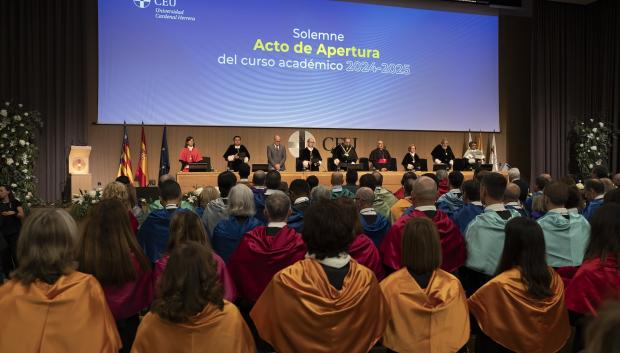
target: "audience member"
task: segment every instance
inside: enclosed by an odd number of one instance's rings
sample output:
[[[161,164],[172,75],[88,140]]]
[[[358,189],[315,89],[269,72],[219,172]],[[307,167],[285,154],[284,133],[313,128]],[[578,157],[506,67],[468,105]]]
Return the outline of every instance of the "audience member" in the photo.
[[[383,216],[389,221],[391,221],[391,208],[397,201],[396,197],[388,190],[382,187],[383,181],[383,177],[381,173],[375,170],[372,174],[376,181],[376,185],[374,189],[375,197],[374,201],[373,206],[377,212]]]
[[[589,326],[586,335],[588,353],[600,353],[617,352],[620,348],[620,301],[616,300],[605,303],[599,312],[599,314]]]
[[[139,227],[139,223],[136,217],[132,211],[131,206],[128,188],[122,182],[115,181],[107,184],[103,190],[101,199],[118,199],[127,210],[129,218],[132,231],[134,235],[136,235]]]
[[[520,190],[519,201],[523,204],[526,200],[529,193],[529,184],[521,178],[520,171],[518,168],[510,168],[508,171],[509,182],[518,185]]]
[[[449,187],[449,191],[441,195],[437,201],[437,208],[443,212],[450,217],[458,210],[463,207],[463,201],[461,188],[464,178],[463,174],[459,171],[452,171],[448,176]]]
[[[379,247],[382,240],[390,227],[390,222],[383,216],[377,213],[373,206],[375,194],[370,188],[362,187],[357,190],[355,197],[355,202],[357,209],[356,214],[358,214],[359,221],[362,227],[363,233],[370,237],[377,248]]]
[[[347,190],[353,194],[357,191],[358,187],[356,184],[357,184],[358,178],[358,171],[354,169],[349,169],[351,170],[347,170],[345,178],[346,184],[342,187]]]
[[[93,276],[76,271],[75,253],[79,243],[77,225],[68,213],[61,209],[44,209],[33,212],[26,220],[21,230],[17,246],[17,258],[20,265],[12,275],[12,279],[0,287],[0,311],[2,315],[0,322],[0,352],[39,352],[43,349],[48,352],[79,353],[88,352],[117,353],[121,347],[121,342],[114,322],[114,318],[108,307],[103,289]]]
[[[538,218],[542,215],[540,210],[534,210],[534,202],[539,196],[541,199],[541,204],[543,204],[542,201],[544,187],[553,180],[549,174],[542,174],[535,178],[534,191],[530,197],[529,195],[524,204],[526,210],[534,219]]]
[[[149,213],[158,210],[163,210],[165,205],[162,205],[161,201],[162,200],[158,199],[149,204]],[[173,175],[165,174],[160,176],[158,184],[158,187],[163,183],[167,181],[175,181],[176,183],[176,179]],[[178,208],[193,210],[193,206],[189,202],[185,200],[181,200]]]
[[[310,203],[309,195],[310,191],[309,187],[306,181],[302,179],[294,179],[291,183],[289,190],[289,196],[292,203],[291,207],[292,211],[291,215],[287,218],[287,223],[289,227],[294,229],[300,233],[303,229],[303,215],[306,209],[309,207]]]
[[[391,223],[394,224],[406,211],[412,207],[411,196],[411,192],[417,178],[418,177],[414,178],[410,178],[405,181],[403,187],[405,196],[400,199],[392,206],[391,211]]]
[[[195,210],[198,216],[202,218],[205,210],[209,202],[213,201],[220,197],[220,193],[215,187],[211,186],[205,186],[202,190],[199,196],[199,206]]]
[[[190,241],[178,245],[172,252],[159,286],[158,297],[154,302],[150,312],[142,320],[132,349],[132,353],[144,353],[188,352],[201,353],[213,352],[234,353],[252,353],[256,351],[251,333],[235,305],[224,299],[222,289],[218,279],[216,262],[207,248],[199,243]]]
[[[306,247],[299,233],[287,226],[286,221],[290,213],[290,200],[283,192],[274,190],[266,200],[266,214],[268,221],[267,226],[259,226],[248,232],[243,236],[237,248],[228,261],[228,267],[239,291],[239,295],[249,303],[254,303],[259,297],[273,276],[282,269],[304,258],[306,251]]]
[[[203,245],[211,252],[217,266],[217,274],[224,291],[224,299],[233,302],[237,297],[237,292],[233,281],[227,269],[224,261],[219,255],[214,252],[209,244],[206,231],[199,217],[192,212],[180,211],[173,215],[170,225],[170,237],[166,252],[155,264],[153,273],[154,277],[153,283],[157,284],[164,272],[168,262],[171,253],[181,244],[191,241],[199,243]]]
[[[606,193],[616,188],[615,184],[613,182],[610,178],[600,178],[602,179],[598,179],[603,183],[604,187],[604,193]]]
[[[236,250],[242,238],[245,234],[263,223],[255,216],[256,212],[252,191],[245,185],[241,184],[236,184],[230,191],[228,197],[228,218],[219,221],[214,230],[211,242],[214,250],[225,262],[229,261],[230,257]]]
[[[583,212],[583,216],[587,219],[590,220],[594,214],[597,209],[603,205],[604,201],[604,184],[600,180],[596,179],[589,179],[585,181],[584,190],[585,199],[589,202]]]
[[[347,189],[343,188],[344,178],[342,172],[333,172],[331,176],[331,180],[330,181],[332,189],[331,194],[331,199],[336,199],[341,197],[354,198],[355,194]]]
[[[249,177],[251,172],[251,168],[249,164],[245,163],[241,163],[239,167],[238,174],[239,174],[239,178],[238,183],[243,184],[244,184],[249,187],[251,186],[251,182],[249,181]]]
[[[440,169],[435,172],[436,180],[438,187],[438,195],[441,196],[448,192],[450,188],[449,184],[448,175],[448,171],[445,169]]]
[[[417,177],[416,173],[411,171],[406,171],[403,175],[400,182],[401,186],[395,193],[394,191],[394,196],[399,200],[410,196],[410,193],[407,193],[405,189],[405,184],[408,182],[406,181],[411,179],[413,180],[417,179]]]
[[[620,173],[616,173],[613,177],[612,182],[613,180],[614,186],[615,184],[617,188],[620,188]]]
[[[214,233],[214,229],[220,221],[229,218],[228,207],[228,198],[230,190],[236,185],[237,178],[236,178],[235,174],[229,171],[226,171],[219,174],[217,179],[219,192],[220,192],[220,197],[208,203],[202,216],[202,220],[205,225],[208,234],[211,238]]]
[[[401,250],[402,268],[381,282],[381,287],[391,310],[392,316],[383,337],[383,346],[397,352],[449,352],[466,351],[465,346],[469,339],[470,325],[465,293],[458,279],[451,274],[440,269],[442,261],[442,251],[438,232],[433,222],[429,218],[415,217],[407,222],[403,233]]]
[[[133,343],[139,323],[139,314],[141,310],[149,306],[153,299],[153,282],[152,273],[149,262],[136,240],[135,235],[132,231],[127,210],[127,204],[116,198],[108,198],[101,201],[91,208],[83,229],[77,257],[79,271],[93,275],[102,286],[109,307],[116,321],[123,347],[122,352],[129,352]],[[113,183],[125,188],[121,183]]]
[[[564,288],[560,276],[547,265],[545,259],[545,244],[542,228],[534,221],[520,216],[507,222],[505,233],[505,240],[496,276],[474,293],[468,300],[469,309],[476,321],[472,328],[477,331],[475,352],[504,352],[508,349],[515,352],[556,352],[563,348],[571,334],[567,311],[564,302]],[[486,187],[483,180],[483,196]]]
[[[129,198],[130,208],[139,225],[141,225],[145,221],[148,214],[142,206],[142,203],[138,201],[136,187],[132,184],[127,176],[121,175],[114,180],[123,184],[127,189],[128,194]]]
[[[521,193],[519,185],[515,183],[508,183],[504,195],[503,201],[506,209],[514,210],[518,212],[523,217],[529,217],[528,213],[523,207],[519,198]]]
[[[318,185],[318,186],[312,189],[311,188],[310,197],[311,204],[331,199],[331,190],[326,187],[322,185]]]
[[[609,170],[603,165],[595,165],[592,169],[591,176],[592,178],[597,179],[608,178],[609,176]]]
[[[463,198],[464,204],[462,208],[454,213],[453,219],[459,228],[462,234],[465,234],[468,226],[476,217],[484,212],[484,207],[480,199],[480,184],[476,179],[463,182],[461,188],[463,192]]]
[[[368,352],[384,333],[390,315],[388,306],[372,271],[352,260],[347,251],[354,238],[354,232],[349,222],[342,222],[344,211],[331,200],[311,205],[306,212],[303,239],[308,249],[308,255],[306,259],[299,261],[276,274],[268,285],[251,312],[251,316],[261,337],[271,344],[276,352]]]
[[[620,188],[615,188],[617,189],[612,190],[605,194],[604,199],[604,204],[613,203],[615,203],[620,204]]]
[[[253,193],[256,212],[257,218],[263,222],[265,221],[264,217],[265,201],[266,196],[265,195],[267,189],[265,185],[266,179],[266,174],[263,170],[258,170],[253,173],[252,181],[252,185],[251,189]]]
[[[318,177],[314,176],[316,175],[311,175],[306,178],[306,182],[307,182],[311,191],[312,191],[313,188],[319,185],[319,182]]]

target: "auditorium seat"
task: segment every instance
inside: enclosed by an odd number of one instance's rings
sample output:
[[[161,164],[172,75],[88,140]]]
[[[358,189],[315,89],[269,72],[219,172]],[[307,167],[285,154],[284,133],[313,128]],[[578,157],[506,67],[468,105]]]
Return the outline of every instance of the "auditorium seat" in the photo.
[[[420,170],[423,171],[428,171],[428,164],[427,159],[420,159],[419,164],[420,162]]]
[[[369,171],[369,159],[365,157],[363,157],[359,159],[359,162],[362,166],[362,170],[365,171]]]
[[[335,164],[334,163],[334,159],[331,157],[330,156],[327,160],[328,166],[327,164],[328,170],[329,171],[336,171],[337,169]]]

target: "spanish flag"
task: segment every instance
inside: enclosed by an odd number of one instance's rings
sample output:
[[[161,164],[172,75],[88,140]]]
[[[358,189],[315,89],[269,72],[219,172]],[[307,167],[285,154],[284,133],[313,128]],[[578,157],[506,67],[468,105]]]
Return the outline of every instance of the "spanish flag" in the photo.
[[[132,184],[134,179],[132,170],[131,161],[130,149],[128,135],[126,126],[124,123],[124,130],[122,146],[118,171],[117,176],[127,176]]]
[[[147,153],[145,135],[144,128],[142,125],[141,137],[141,141],[139,163],[135,175],[136,180],[138,180],[141,187],[146,187],[148,184],[148,180]]]

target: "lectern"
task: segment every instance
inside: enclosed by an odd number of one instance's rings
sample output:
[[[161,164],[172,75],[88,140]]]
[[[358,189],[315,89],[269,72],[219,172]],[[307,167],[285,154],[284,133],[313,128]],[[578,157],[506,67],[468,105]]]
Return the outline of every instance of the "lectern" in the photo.
[[[91,150],[91,146],[78,146],[72,145],[69,155],[68,162],[68,166],[71,182],[71,194],[79,194],[79,190],[92,190],[92,176],[89,171],[89,158]]]

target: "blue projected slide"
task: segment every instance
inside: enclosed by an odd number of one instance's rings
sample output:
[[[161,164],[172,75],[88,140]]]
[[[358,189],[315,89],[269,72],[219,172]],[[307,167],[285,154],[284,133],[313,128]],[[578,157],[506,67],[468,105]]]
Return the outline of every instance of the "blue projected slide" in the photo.
[[[99,79],[98,122],[104,124],[131,123],[187,125],[426,130],[499,130],[498,83],[498,18],[491,16],[322,0],[99,0]]]

